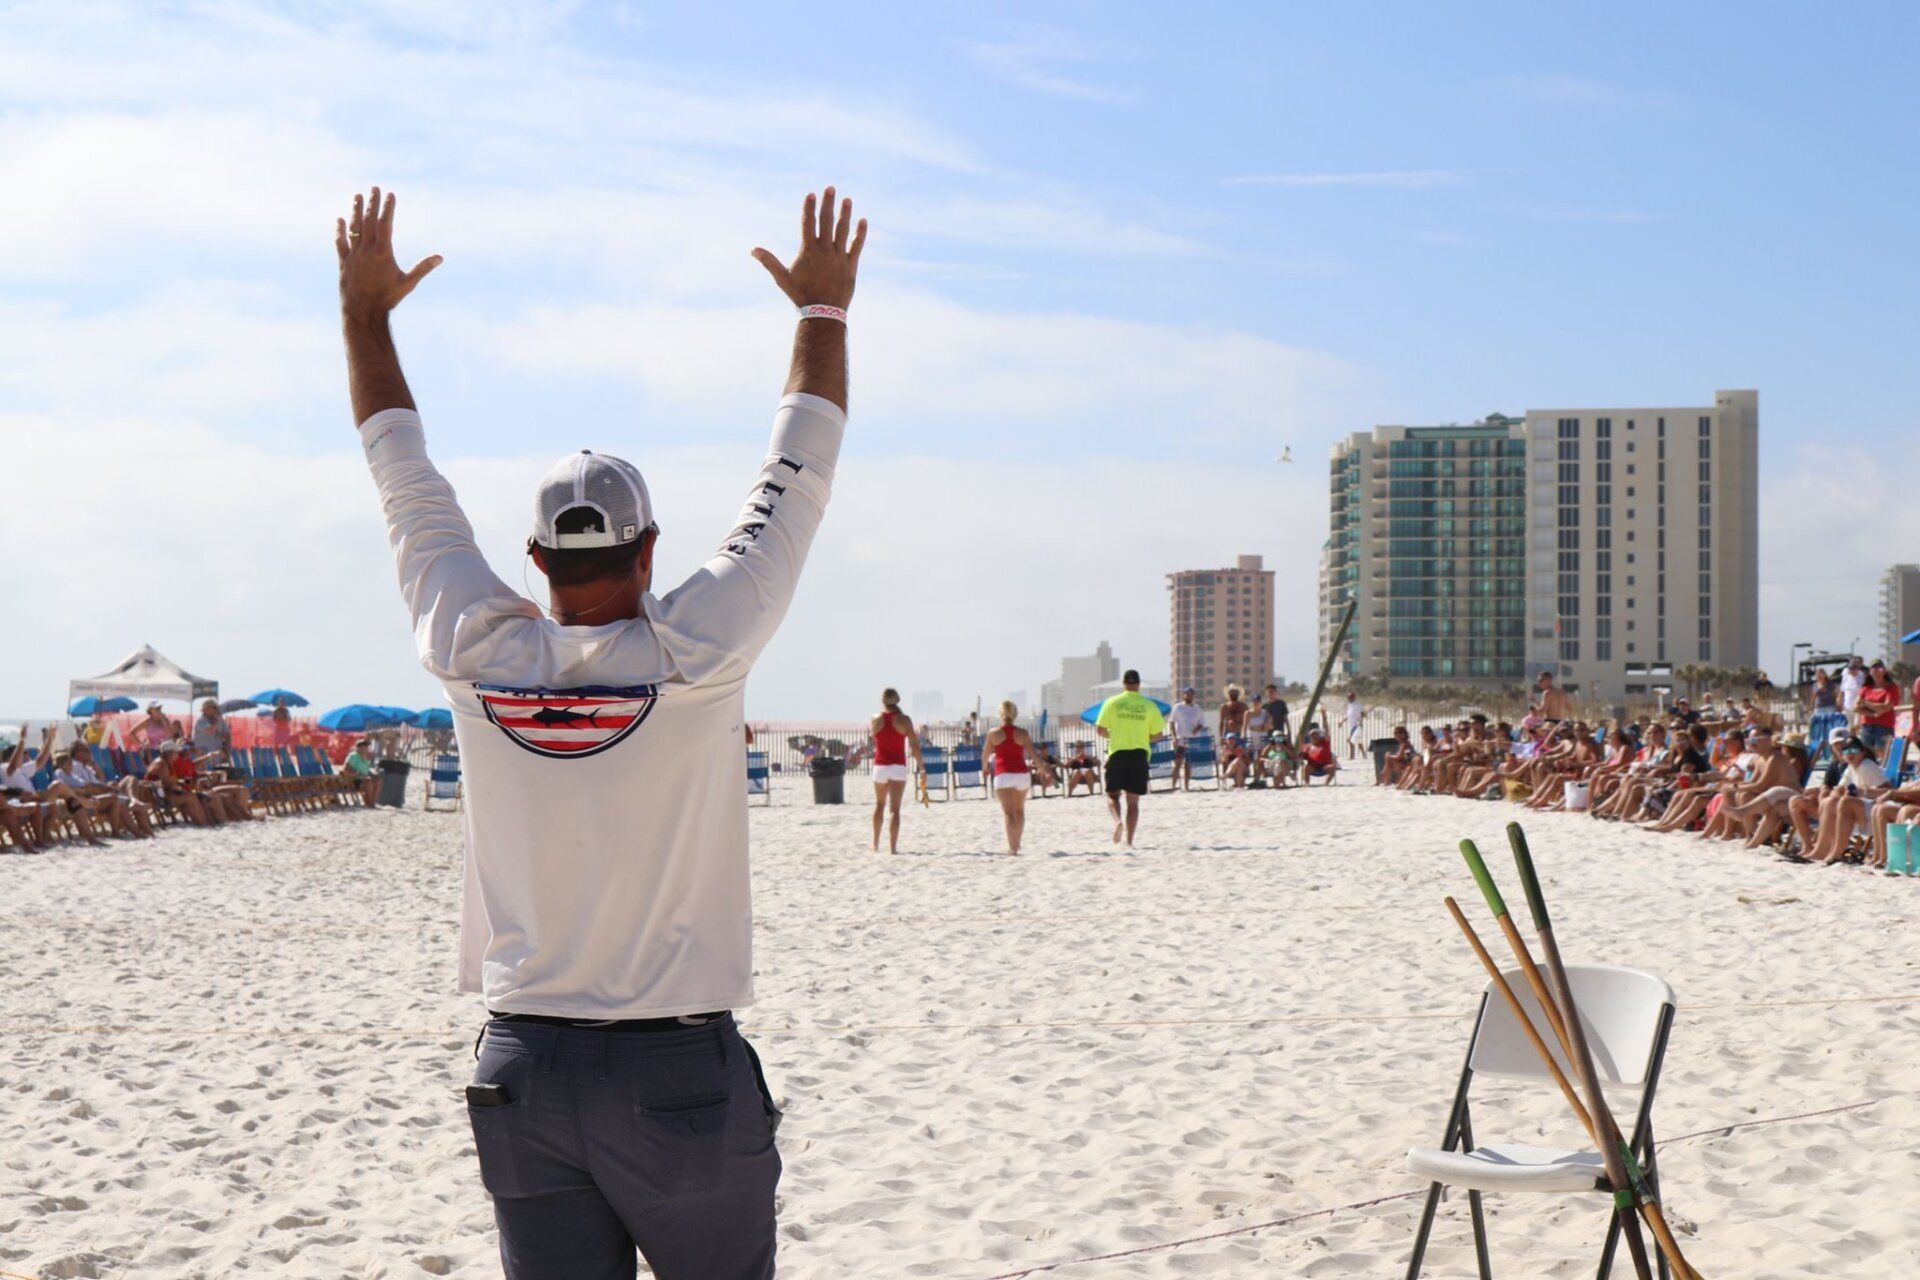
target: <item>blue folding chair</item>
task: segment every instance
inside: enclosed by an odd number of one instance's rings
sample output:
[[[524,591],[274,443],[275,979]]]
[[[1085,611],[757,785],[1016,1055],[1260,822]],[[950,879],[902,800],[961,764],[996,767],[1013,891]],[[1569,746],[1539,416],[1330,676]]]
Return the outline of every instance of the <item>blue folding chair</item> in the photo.
[[[1188,740],[1186,748],[1189,782],[1210,781],[1219,786],[1218,760],[1213,737],[1209,734],[1201,734]]]
[[[436,755],[429,772],[427,789],[422,809],[432,809],[436,800],[449,801],[457,810],[463,802],[460,762],[458,754],[443,753]],[[752,792],[753,758],[755,754],[760,756],[763,777],[765,772],[765,753],[748,753],[749,792]]]
[[[747,793],[749,798],[760,797],[765,805],[771,805],[770,767],[768,752],[751,750],[746,753],[746,771]],[[457,767],[457,757],[441,757],[441,759],[454,759]]]
[[[952,767],[945,748],[928,744],[921,749],[924,784],[922,795],[924,799],[945,801],[951,797]]]
[[[954,751],[952,773],[954,798],[985,798],[988,792],[986,777],[982,763],[982,751],[977,743],[957,746]],[[978,789],[979,795],[968,797],[966,793]]]
[[[1158,784],[1165,783],[1168,790],[1172,788],[1174,749],[1170,738],[1164,737],[1150,744],[1149,757],[1149,789],[1159,789]]]

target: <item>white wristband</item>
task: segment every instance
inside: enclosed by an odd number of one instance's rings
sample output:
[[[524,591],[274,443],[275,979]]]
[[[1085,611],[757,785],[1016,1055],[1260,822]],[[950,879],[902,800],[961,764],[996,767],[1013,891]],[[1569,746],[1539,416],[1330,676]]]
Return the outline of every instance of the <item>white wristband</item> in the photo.
[[[809,304],[797,308],[800,319],[817,318],[834,320],[846,324],[848,314],[844,308],[822,304]]]

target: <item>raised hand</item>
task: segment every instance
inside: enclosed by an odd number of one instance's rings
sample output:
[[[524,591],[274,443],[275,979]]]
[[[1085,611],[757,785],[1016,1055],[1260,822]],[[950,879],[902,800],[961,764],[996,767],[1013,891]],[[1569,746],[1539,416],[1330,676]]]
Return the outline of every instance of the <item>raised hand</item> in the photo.
[[[385,315],[398,305],[428,273],[444,261],[439,255],[431,255],[403,273],[397,265],[391,244],[396,198],[390,191],[382,203],[382,191],[375,185],[367,197],[355,195],[350,219],[336,220],[336,248],[340,265],[340,289],[343,312],[352,319],[369,319]]]
[[[828,185],[818,199],[810,192],[803,202],[800,250],[790,265],[785,265],[766,248],[755,248],[751,255],[766,268],[778,287],[797,306],[821,304],[846,309],[854,293],[856,273],[867,230],[866,220],[853,221],[851,200],[842,200],[836,217],[834,188]]]

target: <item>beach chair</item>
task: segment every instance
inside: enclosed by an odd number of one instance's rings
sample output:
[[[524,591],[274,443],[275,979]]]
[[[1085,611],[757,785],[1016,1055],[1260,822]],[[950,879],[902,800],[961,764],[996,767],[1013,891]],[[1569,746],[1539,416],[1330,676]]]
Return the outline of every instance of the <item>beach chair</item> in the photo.
[[[250,761],[250,753],[243,749],[236,749],[229,754],[227,770],[229,780],[247,790],[250,808],[255,810],[265,807],[265,802],[260,792]]]
[[[294,749],[297,771],[305,786],[319,803],[337,806],[342,803],[343,783],[347,780],[332,769],[330,761],[312,747],[298,744]]]
[[[435,756],[429,774],[427,788],[423,802],[423,809],[432,809],[436,800],[449,801],[456,810],[463,802],[459,755],[444,753]],[[759,756],[763,791],[765,790],[766,754],[748,752],[749,794],[753,792],[754,756]]]
[[[1485,989],[1440,1148],[1409,1150],[1408,1171],[1431,1181],[1406,1276],[1418,1280],[1443,1187],[1466,1187],[1480,1277],[1491,1278],[1482,1195],[1525,1192],[1610,1196],[1600,1153],[1585,1146],[1563,1150],[1512,1143],[1477,1143],[1470,1114],[1469,1093],[1475,1076],[1548,1082],[1548,1073],[1504,999],[1491,984]],[[1658,1175],[1652,1109],[1675,1009],[1675,994],[1663,980],[1647,972],[1614,966],[1569,966],[1567,975],[1602,1085],[1640,1089],[1627,1137],[1657,1199]],[[1520,969],[1503,974],[1564,1071],[1573,1076]],[[1620,1221],[1616,1210],[1609,1224],[1597,1274],[1603,1280],[1610,1274],[1619,1239]],[[1658,1274],[1665,1280],[1669,1269],[1661,1256]],[[1578,1132],[1576,1119],[1563,1112],[1563,1120]]]
[[[1042,783],[1039,773],[1033,774],[1032,793],[1035,798],[1048,798],[1050,792],[1057,792],[1063,789],[1064,785],[1062,778],[1063,766],[1056,764],[1054,768],[1054,782],[1051,786]],[[1036,755],[1050,755],[1056,762],[1061,759],[1060,743],[1053,741],[1034,739],[1031,744]]]
[[[1899,737],[1890,741],[1882,768],[1889,785],[1899,787],[1906,762],[1908,738]]]
[[[1213,737],[1209,734],[1201,734],[1187,741],[1187,760],[1189,784],[1197,782],[1212,782],[1218,790],[1220,783],[1218,760]]]
[[[1164,737],[1151,743],[1149,750],[1149,790],[1173,789],[1172,778],[1173,774],[1174,750],[1171,738]],[[1163,788],[1158,785],[1163,782],[1167,785]]]
[[[274,749],[281,777],[287,783],[289,799],[304,809],[317,808],[321,802],[320,790],[311,773],[304,775],[289,748]]]
[[[984,799],[988,794],[987,778],[983,768],[981,746],[977,745],[959,745],[954,749],[951,773],[952,777],[952,794],[954,799],[969,798]],[[967,793],[977,789],[979,795],[971,795]]]
[[[748,750],[746,754],[746,774],[747,794],[749,798],[759,797],[765,805],[771,806],[771,773],[768,752]]]
[[[278,813],[280,806],[277,770],[270,756],[264,748],[255,747],[249,750],[235,750],[233,758],[247,758],[248,785],[257,805]]]
[[[951,798],[951,766],[946,750],[942,747],[930,745],[922,748],[924,787],[923,795],[930,800],[944,801]]]

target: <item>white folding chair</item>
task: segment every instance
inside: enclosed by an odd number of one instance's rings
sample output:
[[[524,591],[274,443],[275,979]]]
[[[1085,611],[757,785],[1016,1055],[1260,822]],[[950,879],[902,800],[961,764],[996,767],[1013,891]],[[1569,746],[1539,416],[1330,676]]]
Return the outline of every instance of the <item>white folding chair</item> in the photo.
[[[1610,1193],[1600,1153],[1588,1147],[1557,1149],[1510,1143],[1476,1144],[1469,1109],[1469,1090],[1475,1075],[1547,1081],[1551,1078],[1505,1000],[1490,983],[1485,990],[1441,1147],[1408,1151],[1408,1170],[1431,1181],[1407,1273],[1408,1280],[1418,1279],[1443,1186],[1467,1187],[1479,1275],[1484,1280],[1492,1277],[1481,1198],[1483,1192]],[[1641,1090],[1628,1140],[1656,1197],[1658,1180],[1651,1112],[1675,1008],[1674,992],[1662,979],[1643,971],[1613,966],[1569,966],[1568,979],[1602,1085]],[[1520,969],[1508,970],[1504,976],[1569,1080],[1577,1081]],[[1603,1280],[1610,1274],[1621,1228],[1617,1210],[1610,1220],[1597,1275]],[[1662,1255],[1658,1272],[1664,1280],[1669,1271]],[[1565,1119],[1578,1132],[1578,1121],[1569,1113]],[[1625,1112],[1608,1100],[1617,1117]]]

